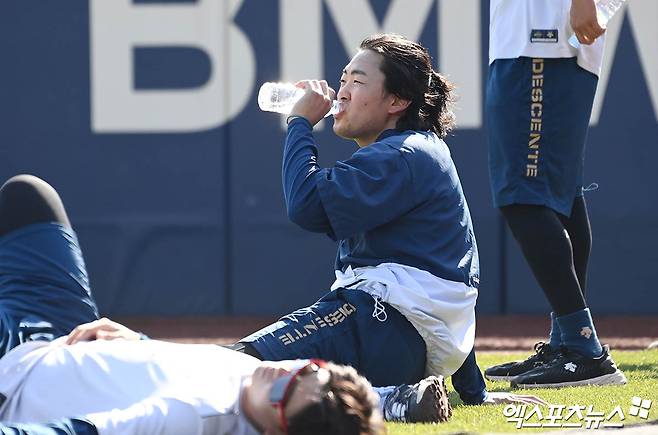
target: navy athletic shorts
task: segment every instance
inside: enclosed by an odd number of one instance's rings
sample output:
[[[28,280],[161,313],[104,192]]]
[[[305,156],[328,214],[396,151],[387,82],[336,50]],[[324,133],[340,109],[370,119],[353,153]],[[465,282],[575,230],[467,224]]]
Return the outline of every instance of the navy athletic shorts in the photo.
[[[411,323],[398,311],[386,303],[377,302],[377,307],[373,297],[363,291],[340,288],[329,293],[309,307],[296,310],[273,324],[243,339],[241,343],[249,343],[267,360],[278,360],[319,358],[337,363],[353,366],[375,386],[384,386],[414,383],[424,377],[426,354],[425,343]]]
[[[98,319],[98,311],[90,291],[88,278],[83,258],[75,232],[59,224],[53,223],[41,223],[27,226],[11,232],[0,238],[0,356],[25,341],[40,340],[50,340],[69,333],[77,325]]]
[[[583,179],[584,149],[591,110],[598,80],[597,76],[579,67],[575,58],[555,58],[537,59],[522,57],[514,59],[499,59],[494,61],[490,67],[487,89],[486,111],[489,142],[489,166],[494,206],[500,207],[512,204],[529,204],[546,206],[565,216],[570,216],[574,198],[582,195]]]

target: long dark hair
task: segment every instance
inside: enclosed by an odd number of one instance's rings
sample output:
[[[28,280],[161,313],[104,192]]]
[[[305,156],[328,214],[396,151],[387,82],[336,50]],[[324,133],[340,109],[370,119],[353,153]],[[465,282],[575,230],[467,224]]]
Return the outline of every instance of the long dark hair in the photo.
[[[432,68],[431,57],[425,47],[396,34],[379,34],[368,37],[361,42],[360,48],[371,50],[383,56],[380,69],[385,75],[385,91],[401,98],[410,101],[410,105],[397,123],[396,128],[400,130],[428,130],[434,132],[442,139],[454,127],[454,115],[450,107],[454,101],[453,91],[454,87],[448,80]]]

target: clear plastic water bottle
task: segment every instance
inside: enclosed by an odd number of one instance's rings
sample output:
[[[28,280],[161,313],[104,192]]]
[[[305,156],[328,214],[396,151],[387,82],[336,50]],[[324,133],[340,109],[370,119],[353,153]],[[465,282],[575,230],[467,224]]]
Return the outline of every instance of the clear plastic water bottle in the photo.
[[[304,95],[305,91],[291,83],[271,82],[266,82],[261,87],[258,94],[258,103],[261,110],[266,111],[284,114],[290,114],[295,103]],[[333,115],[339,112],[339,104],[337,100],[334,100],[329,111],[325,116]]]
[[[607,25],[607,24],[614,14],[619,10],[626,0],[596,0],[596,6],[597,20],[599,25],[604,29]],[[581,45],[577,38],[577,37],[574,33],[568,40],[570,45],[577,49],[579,49]]]

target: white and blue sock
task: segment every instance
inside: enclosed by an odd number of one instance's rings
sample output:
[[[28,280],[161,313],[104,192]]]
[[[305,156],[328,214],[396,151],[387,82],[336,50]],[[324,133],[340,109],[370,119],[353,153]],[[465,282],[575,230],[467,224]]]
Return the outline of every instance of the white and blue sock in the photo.
[[[372,387],[379,396],[379,408],[383,416],[386,416],[386,413],[384,407],[387,397],[395,390],[396,386],[388,386],[384,387]]]
[[[603,350],[596,333],[590,311],[588,307],[570,314],[556,317],[557,323],[561,332],[561,345],[588,358],[594,358],[598,357],[602,354]]]

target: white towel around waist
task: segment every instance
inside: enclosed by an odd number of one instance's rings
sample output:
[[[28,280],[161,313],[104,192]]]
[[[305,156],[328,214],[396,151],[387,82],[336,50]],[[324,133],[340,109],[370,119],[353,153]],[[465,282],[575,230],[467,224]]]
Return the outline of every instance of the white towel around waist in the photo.
[[[350,267],[344,272],[336,271],[336,280],[332,286],[332,290],[342,287],[361,290],[391,305],[406,317],[419,333],[425,342],[427,348],[426,375],[451,376],[461,365],[470,352],[474,344],[475,330],[475,314],[474,309],[477,297],[477,289],[460,282],[449,281],[435,276],[428,272],[409,266],[393,263],[383,263],[377,266],[362,267],[354,269]]]

